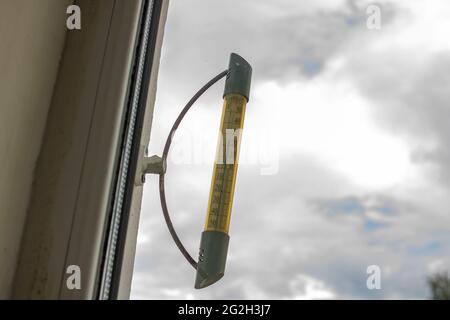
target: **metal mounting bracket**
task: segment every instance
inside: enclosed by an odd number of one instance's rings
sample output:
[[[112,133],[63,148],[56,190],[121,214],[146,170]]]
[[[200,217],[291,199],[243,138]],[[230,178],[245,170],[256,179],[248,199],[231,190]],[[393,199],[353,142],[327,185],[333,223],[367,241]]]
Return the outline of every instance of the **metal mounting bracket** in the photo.
[[[135,186],[141,186],[145,183],[146,179],[145,178],[146,174],[164,174],[166,170],[166,164],[160,156],[154,155],[150,157],[147,156],[148,150],[146,146],[141,146],[140,156],[139,158],[136,175],[135,182]]]

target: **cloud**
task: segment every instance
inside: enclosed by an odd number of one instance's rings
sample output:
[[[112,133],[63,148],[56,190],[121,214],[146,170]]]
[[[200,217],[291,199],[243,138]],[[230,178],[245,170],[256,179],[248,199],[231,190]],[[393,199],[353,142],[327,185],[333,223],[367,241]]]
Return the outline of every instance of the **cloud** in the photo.
[[[165,76],[172,78],[174,85],[188,83],[193,77],[205,79],[210,75],[204,71],[223,69],[226,65],[229,53],[236,52],[249,59],[254,69],[253,83],[273,79],[285,83],[295,79],[313,77],[322,71],[328,59],[338,52],[351,39],[366,30],[366,5],[357,1],[279,1],[275,2],[267,0],[259,1],[242,1],[233,3],[209,0],[207,5],[202,1],[195,0],[172,4],[169,13],[165,41],[163,52],[163,65],[168,71]],[[391,5],[384,5],[383,21],[386,25],[393,17],[394,10]]]
[[[439,166],[438,171],[434,173],[435,178],[446,184],[450,181],[448,166],[450,156],[449,151],[450,131],[447,120],[450,116],[450,108],[448,102],[450,95],[448,88],[450,84],[450,77],[446,71],[450,68],[450,50],[431,54],[425,58],[421,57],[413,57],[409,58],[404,55],[396,55],[379,53],[375,56],[369,56],[373,64],[372,67],[364,67],[362,61],[358,61],[350,68],[356,68],[362,73],[352,72],[353,75],[362,74],[369,75],[362,79],[358,79],[359,88],[366,96],[370,96],[377,106],[374,110],[374,114],[379,123],[395,134],[405,136],[414,147],[413,162],[419,165],[435,164]],[[373,65],[383,65],[382,61],[387,61],[388,57],[393,66],[387,65],[383,68],[375,68]],[[411,65],[418,65],[415,69],[411,71]]]
[[[150,150],[159,155],[169,128],[183,104],[208,79],[223,68],[230,50],[249,58],[254,67],[254,82],[245,125],[242,147],[244,154],[256,149],[257,161],[243,161],[239,168],[233,211],[230,248],[225,277],[215,285],[200,291],[193,290],[195,272],[176,249],[165,226],[160,207],[156,178],[151,176],[145,188],[131,298],[231,299],[366,298],[370,299],[427,298],[426,274],[450,267],[449,226],[450,192],[449,177],[450,139],[449,118],[449,42],[436,34],[450,29],[450,5],[445,1],[436,1],[429,7],[418,1],[382,1],[382,30],[370,31],[365,26],[367,1],[265,1],[236,1],[231,5],[222,1],[180,1],[171,3],[165,39]],[[191,254],[195,257],[205,216],[215,146],[220,116],[220,101],[222,86],[218,85],[209,92],[188,115],[177,134],[166,177],[167,201],[177,231]],[[367,290],[367,266],[379,265],[382,272],[381,290]],[[177,163],[184,151],[195,149],[204,155],[201,162],[192,154]],[[261,168],[276,163],[276,170],[270,175],[261,175]],[[263,151],[269,151],[269,161],[258,161]]]

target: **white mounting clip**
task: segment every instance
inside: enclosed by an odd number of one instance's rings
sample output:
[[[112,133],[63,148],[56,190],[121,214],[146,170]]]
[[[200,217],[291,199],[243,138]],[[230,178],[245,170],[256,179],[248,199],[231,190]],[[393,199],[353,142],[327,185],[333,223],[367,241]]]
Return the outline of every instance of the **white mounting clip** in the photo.
[[[166,170],[166,164],[160,156],[154,155],[150,157],[147,157],[148,150],[145,146],[141,146],[140,156],[138,162],[135,181],[135,186],[142,186],[145,182],[145,178],[146,174],[164,174]]]

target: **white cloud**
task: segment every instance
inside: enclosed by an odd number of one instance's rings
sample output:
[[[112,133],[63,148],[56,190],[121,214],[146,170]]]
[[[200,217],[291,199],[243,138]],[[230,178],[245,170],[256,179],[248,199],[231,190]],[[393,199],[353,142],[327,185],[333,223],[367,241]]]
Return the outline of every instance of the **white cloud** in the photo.
[[[282,1],[275,6],[272,1],[242,1],[231,6],[221,1],[210,1],[207,8],[198,1],[171,2],[150,151],[159,154],[170,126],[182,106],[199,87],[223,67],[229,50],[239,52],[254,64],[254,84],[248,109],[242,146],[244,154],[264,140],[254,136],[269,132],[272,155],[276,155],[278,168],[275,175],[261,176],[262,161],[244,162],[239,169],[233,211],[230,249],[225,277],[215,285],[200,291],[193,290],[194,271],[177,251],[167,231],[160,211],[156,179],[151,178],[146,185],[132,293],[133,298],[193,299],[302,298],[427,298],[426,275],[437,268],[449,268],[449,245],[450,175],[449,84],[449,43],[444,36],[450,32],[450,2],[437,0],[431,2],[409,1],[381,1],[383,22],[381,31],[370,31],[365,28],[365,1]],[[211,90],[188,115],[177,135],[178,147],[196,148],[201,140],[205,159],[191,164],[170,162],[166,178],[168,203],[177,231],[192,255],[196,252],[206,209],[209,183],[219,122],[222,84]],[[382,290],[368,291],[366,285],[366,267],[373,264],[380,265],[382,273]],[[190,138],[189,132],[197,132],[203,139]],[[189,10],[201,5],[203,10]]]
[[[335,294],[327,288],[323,282],[317,280],[310,277],[304,276],[298,276],[291,284],[293,292],[293,296],[287,297],[287,299],[305,300],[322,299],[330,299],[335,298]]]

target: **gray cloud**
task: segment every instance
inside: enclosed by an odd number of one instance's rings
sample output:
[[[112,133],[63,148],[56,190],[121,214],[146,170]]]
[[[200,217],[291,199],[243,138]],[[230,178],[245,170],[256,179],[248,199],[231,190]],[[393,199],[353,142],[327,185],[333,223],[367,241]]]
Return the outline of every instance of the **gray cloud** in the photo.
[[[393,133],[406,136],[416,144],[416,150],[412,155],[415,162],[419,164],[435,163],[440,167],[434,177],[447,185],[450,180],[450,173],[448,167],[450,156],[450,127],[448,121],[450,117],[450,109],[448,101],[450,100],[450,76],[448,72],[450,68],[450,50],[436,53],[425,59],[418,53],[408,56],[406,52],[379,54],[375,55],[367,53],[360,58],[356,57],[349,62],[350,73],[364,95],[371,98],[376,108],[373,108],[374,115],[381,125],[392,131]],[[439,144],[431,147],[424,142],[435,141]]]
[[[164,225],[158,202],[155,182],[147,191],[143,214],[152,214],[151,223],[141,225],[141,233],[149,236],[149,241],[139,246],[134,283],[136,297],[157,298],[242,299],[259,298],[294,298],[298,292],[293,290],[299,276],[320,280],[330,292],[341,298],[420,298],[426,295],[424,276],[427,263],[449,251],[447,247],[430,255],[415,256],[412,260],[407,255],[411,236],[421,239],[429,239],[429,231],[418,228],[413,217],[409,224],[406,216],[411,215],[409,204],[400,203],[391,197],[382,195],[367,195],[359,198],[349,197],[317,200],[320,189],[309,188],[301,182],[316,180],[317,186],[329,184],[330,188],[325,194],[341,194],[338,189],[350,191],[353,187],[331,172],[306,159],[294,158],[289,161],[282,161],[281,172],[275,177],[256,176],[252,167],[240,168],[231,234],[231,243],[226,277],[219,283],[202,291],[192,290],[194,272],[174,246]],[[196,253],[207,199],[206,188],[200,193],[194,185],[186,183],[185,176],[201,177],[206,168],[198,168],[194,174],[185,167],[170,173],[173,178],[169,186],[175,190],[175,184],[179,185],[169,198],[169,206],[180,235],[192,254]],[[394,217],[387,229],[365,232],[362,218],[355,215],[346,215],[341,213],[341,217],[331,218],[327,210],[338,202],[349,201],[349,199],[363,208],[362,217],[366,211],[375,210]],[[366,287],[366,268],[372,264],[377,264],[384,270],[394,269],[393,273],[383,278],[384,289],[380,291],[369,291]],[[304,172],[302,176],[290,176],[295,169]],[[445,244],[450,240],[448,236],[438,240]],[[401,224],[407,229],[412,227],[416,229],[402,231]],[[396,214],[387,212],[388,207]],[[419,240],[418,245],[424,242]]]
[[[309,78],[321,72],[328,59],[345,46],[348,40],[366,31],[366,5],[358,1],[346,1],[338,6],[330,7],[320,5],[321,1],[313,1],[301,3],[297,1],[243,1],[237,5],[231,5],[227,2],[217,1],[184,1],[171,5],[165,39],[166,43],[163,53],[163,64],[174,85],[189,83],[192,78],[207,79],[210,75],[204,71],[223,69],[226,65],[229,52],[237,52],[249,59],[254,68],[254,82],[275,80],[279,82],[287,82],[300,78]],[[383,23],[387,25],[393,18],[395,12],[392,4],[384,4],[383,9]]]
[[[317,79],[328,70],[328,63],[343,57],[343,64],[335,75],[335,81],[349,81],[359,94],[370,103],[373,120],[387,133],[403,138],[415,151],[410,155],[416,165],[425,166],[431,163],[438,166],[438,170],[424,170],[432,179],[426,183],[440,181],[447,189],[442,190],[439,185],[431,184],[433,194],[424,195],[425,186],[396,186],[381,190],[369,190],[356,184],[346,175],[312,155],[285,150],[280,154],[278,175],[261,176],[256,165],[240,165],[233,209],[230,251],[224,280],[200,292],[193,289],[194,271],[177,250],[168,233],[161,213],[156,178],[151,176],[145,190],[132,294],[132,298],[187,298],[210,299],[290,298],[307,297],[312,285],[336,298],[424,298],[428,296],[425,277],[433,268],[450,266],[449,255],[448,211],[450,207],[448,166],[450,137],[448,97],[450,59],[447,51],[428,55],[388,48],[374,53],[369,46],[383,34],[369,34],[365,26],[365,1],[346,1],[334,6],[325,1],[306,2],[292,1],[241,1],[233,7],[222,1],[173,1],[171,5],[163,53],[151,150],[160,151],[169,127],[181,106],[205,81],[224,67],[230,51],[238,52],[251,61],[255,69],[254,88],[266,81],[274,81],[280,86]],[[169,208],[179,235],[192,255],[196,255],[206,211],[211,165],[177,164],[169,163],[166,185]],[[189,115],[183,125],[192,127],[192,119],[202,119],[209,132],[216,128],[210,121],[218,121],[218,110],[208,105],[218,105],[217,97],[221,95],[222,86],[215,86]],[[382,290],[368,290],[366,286],[366,268],[373,263],[382,268]],[[400,9],[391,2],[383,2],[383,24],[389,32],[390,23],[396,24]]]

